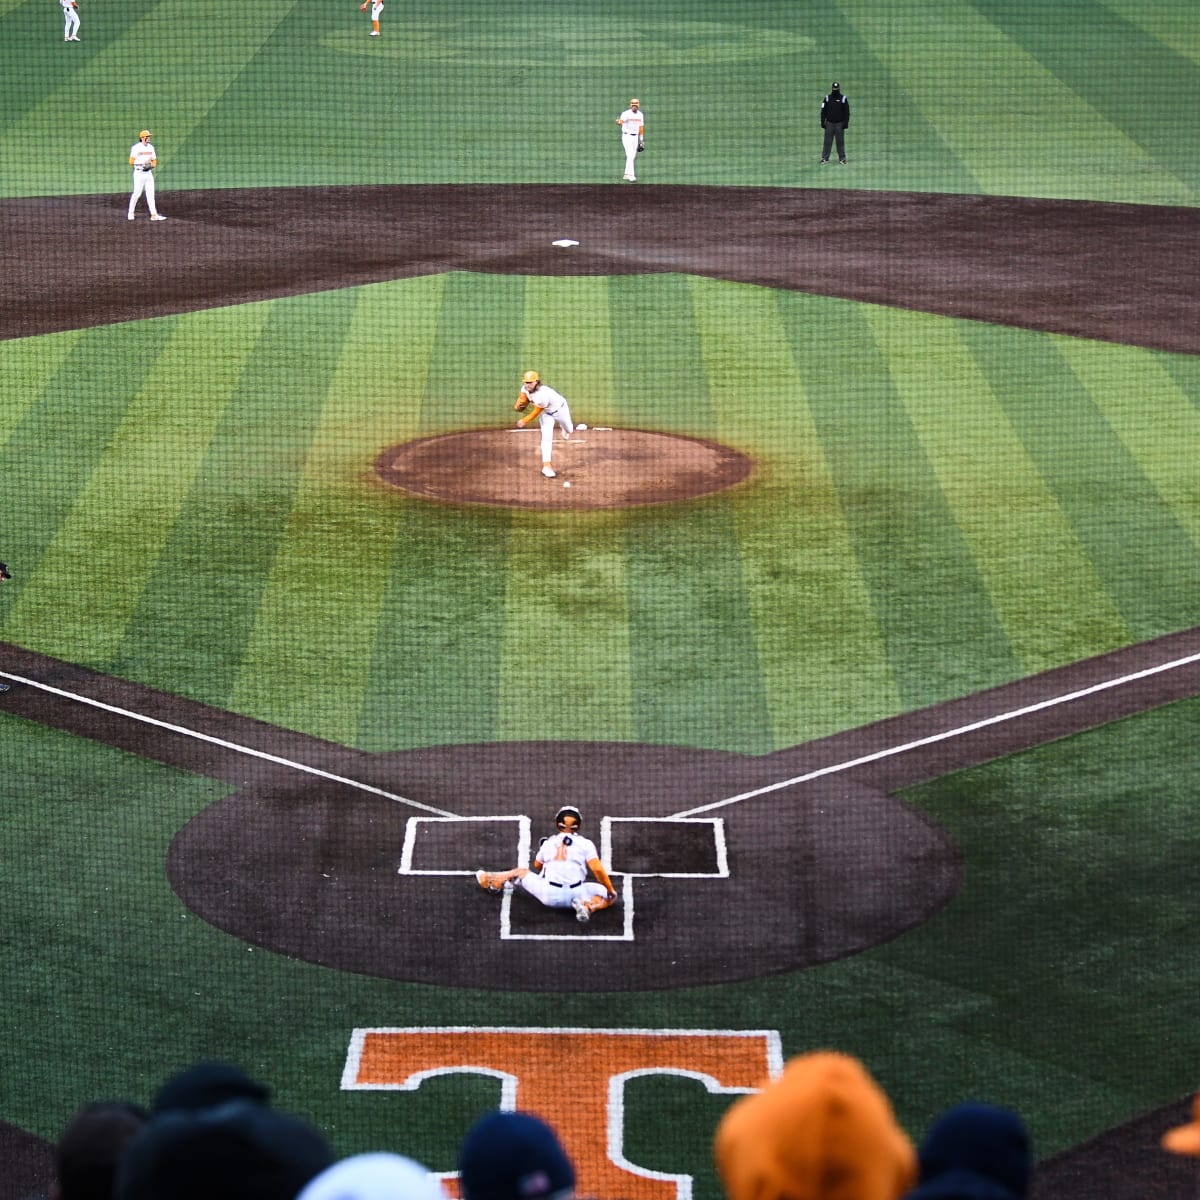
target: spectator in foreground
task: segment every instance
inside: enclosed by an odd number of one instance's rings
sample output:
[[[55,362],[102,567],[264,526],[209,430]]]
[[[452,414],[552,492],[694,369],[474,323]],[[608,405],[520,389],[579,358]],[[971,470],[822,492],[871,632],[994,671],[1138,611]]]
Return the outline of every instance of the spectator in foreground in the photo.
[[[296,1200],[450,1200],[438,1178],[417,1162],[405,1157],[385,1152],[358,1154],[335,1163],[313,1179],[300,1193]]]
[[[550,1126],[535,1116],[518,1112],[493,1112],[484,1116],[467,1132],[459,1151],[460,1188],[464,1200],[569,1200],[574,1195],[575,1173],[573,1165]]]
[[[226,1062],[214,1060],[199,1062],[170,1077],[157,1092],[152,1105],[152,1115],[157,1116],[168,1111],[198,1111],[234,1101],[246,1101],[267,1107],[270,1100],[270,1089],[249,1077],[241,1068]]]
[[[1193,1100],[1192,1119],[1189,1123],[1168,1130],[1161,1140],[1162,1147],[1170,1152],[1181,1155],[1200,1158],[1200,1093]]]
[[[919,1184],[905,1200],[1023,1200],[1028,1194],[1032,1169],[1032,1152],[1029,1134],[1020,1117],[1009,1109],[978,1103],[965,1103],[950,1109],[936,1120],[919,1148]]]
[[[798,1196],[810,1200],[898,1200],[916,1181],[916,1158],[911,1141],[896,1122],[890,1101],[859,1061],[841,1053],[822,1051],[790,1059],[779,1079],[734,1103],[719,1123],[714,1140],[714,1157],[728,1200],[788,1200]]]
[[[83,1106],[68,1123],[55,1147],[55,1180],[51,1190],[51,1200],[112,1200],[118,1165],[126,1149],[146,1125],[150,1115],[143,1109],[130,1103],[117,1101],[97,1101]]]
[[[114,1200],[293,1200],[306,1184],[329,1166],[334,1159],[322,1135],[300,1119],[243,1099],[201,1110],[171,1110],[154,1117],[127,1150],[118,1172]]]

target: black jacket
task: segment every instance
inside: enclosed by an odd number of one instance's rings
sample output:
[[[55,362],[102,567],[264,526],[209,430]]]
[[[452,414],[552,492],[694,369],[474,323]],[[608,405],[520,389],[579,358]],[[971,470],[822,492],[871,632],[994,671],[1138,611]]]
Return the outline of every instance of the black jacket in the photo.
[[[837,92],[825,96],[821,108],[821,126],[825,126],[826,122],[840,123],[848,127],[850,119],[850,107],[848,99],[841,93]]]

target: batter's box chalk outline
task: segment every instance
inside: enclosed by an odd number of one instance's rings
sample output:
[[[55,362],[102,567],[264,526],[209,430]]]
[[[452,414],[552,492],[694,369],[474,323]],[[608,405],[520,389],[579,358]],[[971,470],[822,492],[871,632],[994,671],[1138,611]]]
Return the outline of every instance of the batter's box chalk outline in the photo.
[[[600,842],[599,848],[602,861],[609,864],[613,858],[612,827],[618,823],[631,823],[644,824],[657,823],[669,825],[711,825],[717,869],[711,872],[658,871],[654,872],[626,872],[615,870],[610,872],[633,878],[689,879],[729,878],[729,870],[724,818],[636,817],[614,817],[606,816],[601,819]]]

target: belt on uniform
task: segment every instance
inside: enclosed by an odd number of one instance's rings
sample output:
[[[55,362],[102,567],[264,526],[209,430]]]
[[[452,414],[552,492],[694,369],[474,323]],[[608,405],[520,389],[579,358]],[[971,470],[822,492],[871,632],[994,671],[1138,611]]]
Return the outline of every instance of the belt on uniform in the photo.
[[[553,881],[546,881],[552,886],[558,888],[576,888],[581,885],[582,881],[578,881],[569,885]]]

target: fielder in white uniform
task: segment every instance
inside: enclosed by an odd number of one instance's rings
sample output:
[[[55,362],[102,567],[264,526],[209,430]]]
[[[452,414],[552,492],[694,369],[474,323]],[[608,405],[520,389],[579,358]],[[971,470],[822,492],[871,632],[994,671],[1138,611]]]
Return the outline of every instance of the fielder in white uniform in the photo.
[[[503,872],[490,873],[482,870],[476,872],[477,883],[490,892],[502,892],[506,886],[519,886],[548,908],[572,908],[579,923],[587,923],[593,913],[613,905],[617,898],[612,882],[593,842],[580,834],[582,815],[574,806],[563,806],[555,816],[556,834],[542,841],[531,869],[522,867]],[[589,871],[598,882],[589,881]]]
[[[372,27],[371,36],[380,36],[380,16],[383,10],[384,6],[383,0],[365,0],[360,6],[360,11],[366,12],[369,4],[371,11]]]
[[[640,111],[640,99],[632,98],[627,109],[615,120],[620,127],[625,158],[625,172],[623,178],[627,181],[636,181],[636,160],[639,147],[644,145],[646,127],[644,114]]]
[[[542,474],[549,479],[557,476],[552,466],[552,453],[555,424],[562,427],[564,440],[569,439],[574,429],[568,402],[561,394],[542,382],[537,372],[528,370],[523,377],[523,384],[514,407],[515,410],[524,414],[517,422],[518,426],[525,427],[535,419],[539,420],[542,463]]]
[[[59,0],[64,16],[64,41],[79,41],[78,32],[80,25],[80,20],[75,0]]]
[[[137,201],[144,194],[153,222],[167,219],[158,213],[156,206],[153,171],[157,164],[156,152],[149,140],[151,135],[150,130],[142,130],[139,135],[139,140],[130,150],[129,162],[133,170],[133,187],[128,207],[127,220],[134,221]]]

